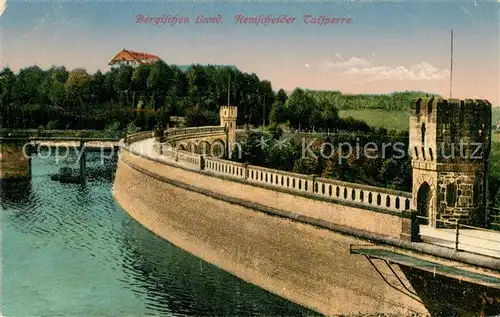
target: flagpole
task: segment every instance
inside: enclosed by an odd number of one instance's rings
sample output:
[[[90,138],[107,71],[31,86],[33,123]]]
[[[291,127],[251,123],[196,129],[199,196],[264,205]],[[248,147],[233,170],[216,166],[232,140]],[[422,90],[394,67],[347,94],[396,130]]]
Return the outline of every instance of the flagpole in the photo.
[[[451,29],[451,47],[450,64],[450,98],[452,98],[452,82],[453,76],[452,78],[453,68],[453,29]]]
[[[229,103],[226,105],[230,106],[230,79],[231,75],[229,73],[228,82],[228,92],[227,99],[228,99],[227,103]]]

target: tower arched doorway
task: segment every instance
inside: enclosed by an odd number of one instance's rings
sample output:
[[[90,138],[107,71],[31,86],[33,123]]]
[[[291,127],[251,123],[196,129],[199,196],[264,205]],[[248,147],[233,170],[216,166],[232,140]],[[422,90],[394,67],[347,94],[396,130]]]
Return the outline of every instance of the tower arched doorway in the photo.
[[[431,205],[430,207],[431,195],[431,189],[428,183],[424,182],[420,187],[417,194],[417,206],[418,216],[420,216],[418,223],[422,225],[430,225],[430,217],[431,217],[430,213]]]

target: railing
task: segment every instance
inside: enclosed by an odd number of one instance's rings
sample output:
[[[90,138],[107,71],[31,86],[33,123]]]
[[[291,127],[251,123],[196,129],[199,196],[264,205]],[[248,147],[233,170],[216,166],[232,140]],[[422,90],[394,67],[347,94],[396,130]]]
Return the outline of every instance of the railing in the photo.
[[[217,174],[223,175],[236,178],[245,179],[247,176],[247,167],[245,164],[232,162],[225,160],[217,158],[206,156],[208,157],[204,157],[204,164],[203,169],[210,172]]]
[[[84,137],[30,137],[29,140],[34,141],[74,141],[95,142],[117,142],[121,139],[117,138],[98,138],[88,137],[90,138]]]
[[[336,202],[340,201],[357,205],[361,207],[369,207],[399,213],[410,210],[411,193],[409,193],[363,185],[348,183],[319,177],[311,175],[306,175],[277,170],[234,162],[201,154],[197,154],[175,148],[168,143],[174,138],[184,135],[195,135],[205,133],[224,132],[224,127],[198,127],[200,128],[169,129],[165,134],[167,142],[157,145],[156,152],[160,160],[179,164],[192,169],[203,170],[215,174],[235,179],[244,179],[248,182],[269,186],[294,192],[307,194]],[[136,139],[145,136],[140,134],[132,137]]]
[[[172,138],[178,136],[193,135],[209,133],[223,133],[225,128],[220,126],[205,126],[203,127],[181,128],[175,128],[165,131],[164,136],[166,138]]]
[[[431,220],[429,217],[417,216],[417,220],[420,224],[419,228],[420,234],[424,241],[430,243],[450,247],[458,251],[466,251],[500,258],[500,232],[493,230],[462,224],[458,221],[434,220],[438,227],[432,227],[428,225]],[[439,228],[442,223],[443,227]]]
[[[500,208],[492,207],[490,207],[490,210],[492,210],[498,214],[491,214],[490,212],[490,217],[492,218],[491,225],[494,229],[499,230],[500,230]]]
[[[184,165],[188,165],[188,166],[201,169],[201,163],[203,159],[203,157],[199,155],[194,154],[187,151],[178,150],[177,154],[176,161]]]
[[[371,186],[350,183],[324,178],[315,178],[314,192],[315,194],[328,197],[333,197],[348,202],[352,202],[367,206],[399,212],[411,209],[411,193],[379,188]]]
[[[371,208],[398,213],[406,212],[411,210],[411,193],[392,190],[322,178],[311,175],[305,175],[239,163],[177,149],[171,146],[168,141],[179,136],[219,132],[223,132],[224,128],[219,126],[178,129],[171,129],[165,132],[167,143],[161,144],[156,144],[154,153],[145,153],[127,146],[128,150],[140,155],[150,157],[168,163],[174,163],[193,170],[202,170],[216,175],[281,189],[293,193],[302,193],[312,196],[321,197],[334,203],[349,203],[364,208]],[[445,228],[439,228],[423,225],[424,220],[429,224],[430,219],[418,215],[416,221],[420,223],[420,236],[426,239],[428,243],[449,247],[457,251],[466,251],[500,258],[500,232],[445,220],[433,220]],[[152,131],[138,133],[128,136],[127,144],[152,137]],[[500,214],[492,224],[500,226]],[[500,208],[490,208],[499,212]]]
[[[132,134],[126,136],[125,143],[128,144],[129,144],[147,139],[151,137],[153,137],[153,131],[142,131],[144,132],[140,132]]]

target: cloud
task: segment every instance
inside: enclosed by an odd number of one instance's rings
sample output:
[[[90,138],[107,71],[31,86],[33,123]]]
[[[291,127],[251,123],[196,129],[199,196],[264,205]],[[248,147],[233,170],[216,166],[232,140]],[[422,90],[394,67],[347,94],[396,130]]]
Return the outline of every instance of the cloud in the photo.
[[[324,69],[335,68],[356,67],[367,67],[370,65],[369,62],[364,59],[355,57],[351,57],[350,59],[346,60],[344,60],[341,56],[337,54],[338,59],[339,58],[343,60],[336,62],[331,62],[327,61],[323,62],[323,65],[322,65]]]
[[[383,80],[402,80],[425,81],[435,81],[444,79],[449,77],[449,70],[445,69],[441,70],[426,62],[422,62],[409,67],[403,66],[372,65],[368,60],[357,57],[352,57],[346,60],[337,54],[340,61],[332,62],[326,61],[322,63],[321,67],[324,71],[333,68],[341,70],[340,74],[344,76],[361,77],[364,81]]]

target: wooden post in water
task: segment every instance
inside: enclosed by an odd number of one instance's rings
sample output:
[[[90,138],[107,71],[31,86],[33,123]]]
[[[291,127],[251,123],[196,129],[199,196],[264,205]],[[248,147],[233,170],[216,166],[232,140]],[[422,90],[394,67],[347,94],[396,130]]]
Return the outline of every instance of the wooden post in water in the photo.
[[[80,179],[82,184],[84,184],[86,180],[86,159],[85,142],[82,138],[80,141],[80,149],[81,153],[80,160]]]

